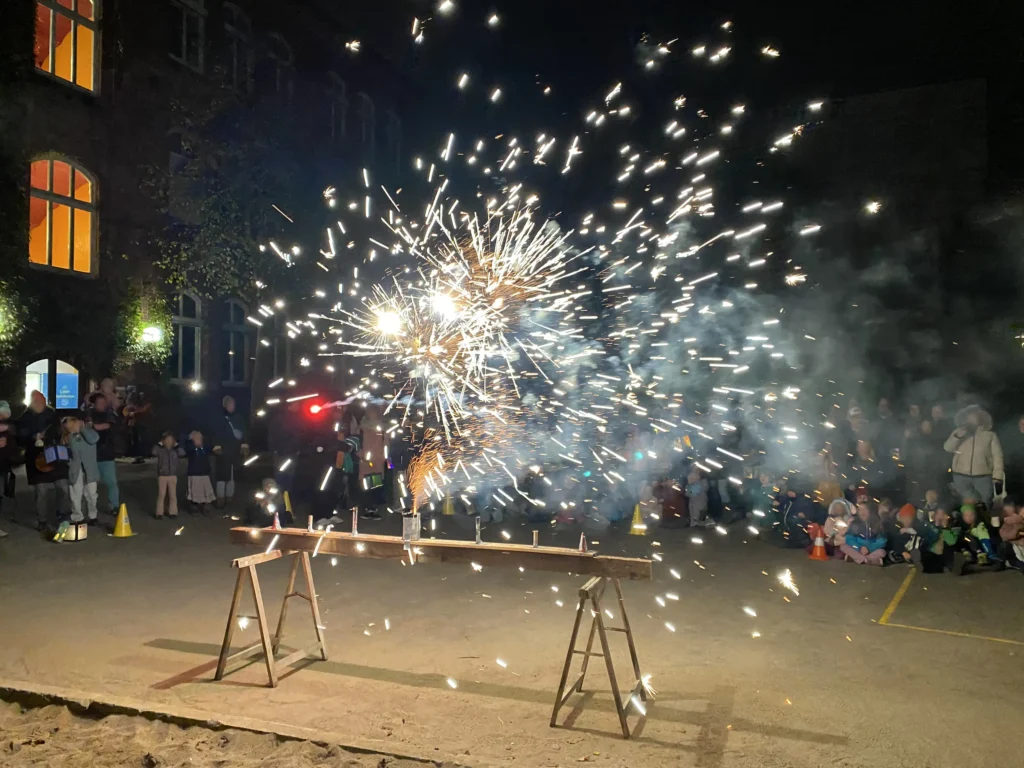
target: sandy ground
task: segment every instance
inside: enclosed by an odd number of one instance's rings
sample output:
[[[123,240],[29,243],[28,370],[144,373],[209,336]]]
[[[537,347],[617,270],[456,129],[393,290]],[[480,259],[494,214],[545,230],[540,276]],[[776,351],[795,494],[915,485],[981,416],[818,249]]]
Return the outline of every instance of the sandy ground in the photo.
[[[135,766],[143,768],[173,768],[179,766],[207,768],[260,766],[298,768],[313,766],[328,768],[423,768],[425,763],[354,754],[335,745],[325,746],[306,741],[281,740],[274,736],[230,729],[216,730],[196,726],[184,727],[134,716],[114,715],[98,719],[75,716],[63,705],[24,710],[18,704],[0,704],[0,758],[6,767],[49,766],[56,768]]]
[[[741,527],[725,536],[703,531],[697,544],[688,531],[655,531],[645,538],[592,530],[589,538],[601,552],[664,553],[654,582],[623,585],[642,664],[658,693],[638,736],[627,743],[618,737],[604,670],[596,659],[588,676],[588,694],[563,710],[560,729],[547,727],[581,578],[560,574],[442,565],[403,566],[399,562],[317,558],[313,564],[331,659],[298,666],[270,691],[262,665],[249,664],[219,683],[211,681],[234,579],[229,559],[252,551],[226,544],[226,518],[158,522],[145,517],[153,490],[142,480],[125,484],[138,536],[127,541],[98,536],[80,544],[51,545],[26,529],[4,525],[13,535],[0,543],[0,678],[134,697],[155,706],[184,706],[216,716],[233,714],[341,735],[341,743],[472,766],[567,766],[589,761],[607,766],[700,766],[708,768],[944,767],[1007,759],[1005,734],[1018,731],[1019,672],[1024,646],[1024,578],[1014,572],[967,577],[917,576],[910,581],[885,626],[878,623],[910,571],[819,562],[751,540]],[[303,648],[312,638],[312,623],[299,602],[292,604],[285,646]],[[273,621],[287,572],[283,562],[261,567],[261,579]],[[443,517],[438,535],[472,539],[470,520]],[[519,542],[529,542],[532,528],[516,523],[486,529],[484,538],[497,540],[502,526]],[[611,635],[620,679],[629,667],[621,635]],[[360,524],[363,532],[398,531],[396,519]],[[259,639],[253,624],[234,635],[237,648]],[[800,596],[781,587],[777,575],[790,568]],[[562,543],[575,545],[579,532],[561,533]],[[545,526],[542,543],[560,539]]]

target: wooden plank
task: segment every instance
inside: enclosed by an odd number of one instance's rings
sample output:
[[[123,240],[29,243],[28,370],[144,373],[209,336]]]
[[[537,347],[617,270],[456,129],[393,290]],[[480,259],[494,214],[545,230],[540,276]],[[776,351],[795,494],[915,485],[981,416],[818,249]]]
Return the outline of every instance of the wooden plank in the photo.
[[[278,559],[287,554],[278,549],[269,552],[265,552],[235,559],[232,562],[232,566],[240,569],[260,564]]]
[[[482,566],[502,566],[636,580],[650,580],[652,576],[652,560],[609,556],[589,552],[581,553],[574,549],[498,543],[477,544],[473,541],[421,540],[415,544],[418,562],[476,563]],[[399,559],[407,557],[402,538],[397,536],[355,535],[345,532],[309,532],[303,529],[285,529],[276,531],[271,529],[236,527],[228,532],[232,543],[266,547],[276,534],[279,538],[277,544],[281,550],[317,551],[321,554],[378,559]]]
[[[273,688],[277,686],[277,681],[273,648],[269,632],[267,618],[263,599],[255,566],[248,567],[255,602],[260,634],[269,681],[269,687]]]

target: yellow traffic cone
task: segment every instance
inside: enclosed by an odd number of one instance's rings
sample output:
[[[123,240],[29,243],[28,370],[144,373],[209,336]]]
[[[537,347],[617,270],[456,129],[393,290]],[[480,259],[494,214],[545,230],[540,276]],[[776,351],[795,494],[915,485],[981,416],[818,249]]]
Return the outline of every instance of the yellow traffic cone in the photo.
[[[134,535],[131,528],[126,506],[123,502],[120,506],[116,520],[114,529],[112,536],[117,538],[126,537],[130,537]]]
[[[646,529],[647,527],[642,518],[639,503],[635,507],[630,530],[630,535],[638,535],[642,536],[646,535]]]

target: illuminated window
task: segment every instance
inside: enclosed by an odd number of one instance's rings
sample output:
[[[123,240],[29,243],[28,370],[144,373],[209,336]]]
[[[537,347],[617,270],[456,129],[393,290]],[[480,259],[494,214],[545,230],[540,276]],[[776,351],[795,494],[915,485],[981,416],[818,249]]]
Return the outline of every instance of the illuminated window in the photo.
[[[168,49],[170,57],[176,61],[202,74],[204,67],[204,51],[206,11],[205,0],[173,0],[170,4],[170,17]]]
[[[370,159],[372,160],[375,142],[375,108],[372,99],[365,93],[358,93],[358,117],[360,125],[360,139]]]
[[[36,68],[88,91],[96,91],[99,68],[98,32],[99,8],[98,0],[37,0],[34,53]]]
[[[247,380],[249,349],[249,328],[246,324],[247,311],[244,305],[236,300],[229,300],[226,305],[225,320],[222,330],[222,375],[224,385],[236,385],[245,384]]]
[[[201,303],[198,297],[182,291],[171,299],[173,339],[168,365],[172,380],[195,382],[200,380],[201,373],[202,325]]]
[[[71,162],[55,158],[33,160],[30,171],[29,246],[29,262],[34,265],[87,274],[94,273],[96,265],[96,187],[94,179],[87,171]]]
[[[293,54],[290,46],[280,35],[272,34],[269,40],[269,57],[271,65],[271,86],[275,92],[285,97],[289,102],[292,96],[294,75],[293,62]]]
[[[331,113],[330,117],[331,137],[336,143],[342,141],[346,135],[346,126],[348,106],[346,82],[333,71],[330,75],[330,91],[329,96]]]
[[[232,87],[242,93],[252,92],[254,59],[251,41],[251,25],[249,19],[240,8],[232,3],[225,3],[223,10],[225,17],[224,23],[228,44],[227,76]]]
[[[40,391],[46,398],[49,404],[59,410],[76,409],[79,403],[79,370],[63,360],[43,358],[30,364],[25,369],[25,404],[29,403],[32,391]]]
[[[401,132],[401,122],[396,113],[389,109],[387,113],[386,137],[389,159],[393,161],[396,169],[401,168],[401,162],[400,158],[402,133]]]

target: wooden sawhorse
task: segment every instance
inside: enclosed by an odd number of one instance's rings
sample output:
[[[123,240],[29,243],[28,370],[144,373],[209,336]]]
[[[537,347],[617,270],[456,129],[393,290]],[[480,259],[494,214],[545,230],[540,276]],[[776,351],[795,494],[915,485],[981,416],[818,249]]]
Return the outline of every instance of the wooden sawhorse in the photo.
[[[583,684],[591,657],[604,657],[616,711],[624,739],[630,738],[631,732],[627,720],[627,708],[631,704],[636,707],[642,720],[646,715],[647,692],[641,671],[631,629],[625,608],[619,578],[595,576],[586,582],[579,590],[579,599],[575,620],[550,722],[551,727],[556,727],[559,710],[575,692],[583,692]],[[626,637],[636,683],[625,697],[625,706],[619,690],[607,636],[608,631],[623,632]],[[609,580],[613,582],[616,591],[623,627],[605,627],[601,602]],[[577,650],[576,645],[583,614],[588,602],[591,606],[592,622],[585,651]],[[583,655],[581,675],[566,692],[565,688],[574,655]],[[602,653],[592,651],[596,632],[600,640]]]
[[[312,574],[309,553],[305,551],[290,551],[284,554],[279,550],[233,559],[232,566],[239,569],[214,680],[222,680],[228,662],[262,652],[266,665],[270,687],[276,687],[278,683],[277,668],[290,666],[316,653],[326,662],[328,657]],[[286,556],[293,557],[288,583],[283,600],[275,635],[270,635],[267,615],[255,566]],[[310,605],[317,642],[308,648],[299,650],[279,660],[275,658],[283,636],[289,598],[304,598]],[[237,613],[246,578],[251,582],[261,641],[229,655],[231,640],[239,618]],[[302,567],[307,589],[306,595],[295,591],[295,582],[300,562]]]

